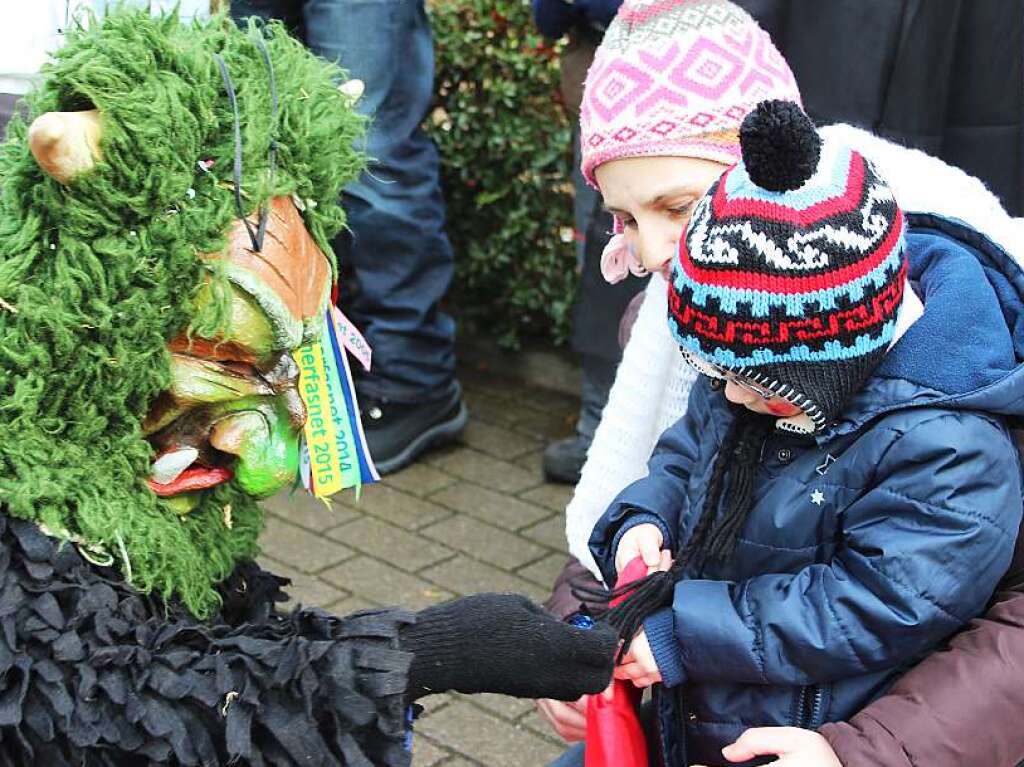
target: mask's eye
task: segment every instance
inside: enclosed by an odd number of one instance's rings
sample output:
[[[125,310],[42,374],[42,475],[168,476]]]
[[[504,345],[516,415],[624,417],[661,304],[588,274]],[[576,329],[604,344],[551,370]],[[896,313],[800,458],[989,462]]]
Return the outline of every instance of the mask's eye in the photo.
[[[224,360],[216,362],[220,367],[240,377],[249,378],[255,378],[259,377],[259,373],[253,365],[246,363],[236,361]]]

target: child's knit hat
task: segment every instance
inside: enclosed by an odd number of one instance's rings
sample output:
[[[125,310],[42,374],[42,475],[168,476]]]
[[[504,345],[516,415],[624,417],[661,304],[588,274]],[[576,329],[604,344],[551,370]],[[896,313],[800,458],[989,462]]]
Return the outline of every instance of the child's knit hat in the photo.
[[[580,116],[582,171],[589,183],[596,187],[593,171],[599,165],[617,158],[640,156],[679,156],[709,159],[731,165],[740,159],[737,132],[743,119],[756,103],[769,98],[801,100],[793,74],[767,35],[748,14],[727,0],[625,0],[605,35],[586,78]]]
[[[709,363],[736,373],[800,407],[818,431],[831,422],[870,375],[891,343],[906,276],[903,216],[889,188],[863,156],[846,146],[822,140],[808,117],[793,102],[764,101],[744,120],[740,134],[743,160],[716,181],[695,208],[674,263],[669,295],[669,325],[685,356],[699,368]]]

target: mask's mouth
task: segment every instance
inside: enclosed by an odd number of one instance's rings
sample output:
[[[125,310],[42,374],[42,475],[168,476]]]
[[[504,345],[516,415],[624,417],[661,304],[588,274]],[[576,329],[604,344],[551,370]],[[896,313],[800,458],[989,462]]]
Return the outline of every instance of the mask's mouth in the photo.
[[[236,479],[241,490],[256,497],[268,496],[293,479],[298,469],[298,436],[305,421],[305,411],[297,391],[298,367],[289,354],[280,354],[270,368],[262,372],[248,364],[198,359],[187,355],[175,354],[172,358],[172,384],[152,408],[144,428],[156,454],[146,483],[157,496],[167,499],[206,490]]]
[[[167,449],[157,457],[152,466],[151,475],[147,482],[148,486],[157,496],[165,498],[189,492],[208,489],[229,481],[234,477],[234,469],[225,465],[210,465],[208,461],[201,460],[199,451],[192,447]]]

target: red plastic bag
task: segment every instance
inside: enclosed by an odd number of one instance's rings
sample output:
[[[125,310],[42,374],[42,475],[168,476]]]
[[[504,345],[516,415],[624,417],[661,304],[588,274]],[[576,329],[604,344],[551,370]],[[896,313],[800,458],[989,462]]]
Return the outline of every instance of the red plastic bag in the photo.
[[[642,692],[628,681],[615,679],[613,683],[612,696],[609,700],[601,693],[589,696],[586,717],[585,767],[649,767],[646,743],[637,712]],[[619,577],[615,587],[623,586],[646,575],[647,568],[642,559],[638,556],[626,566]],[[611,601],[611,606],[615,606],[622,598]]]

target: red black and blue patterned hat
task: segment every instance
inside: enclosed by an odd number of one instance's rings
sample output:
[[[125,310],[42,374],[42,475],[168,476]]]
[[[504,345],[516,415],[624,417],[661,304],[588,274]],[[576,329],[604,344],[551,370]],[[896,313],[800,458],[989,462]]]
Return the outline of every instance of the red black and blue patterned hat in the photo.
[[[785,101],[764,101],[744,121],[740,135],[743,160],[721,176],[695,208],[674,262],[669,297],[669,325],[685,356],[695,363],[708,362],[739,374],[800,407],[818,431],[828,425],[870,375],[892,342],[906,274],[903,216],[889,188],[866,159],[848,146],[823,140],[797,104]]]

